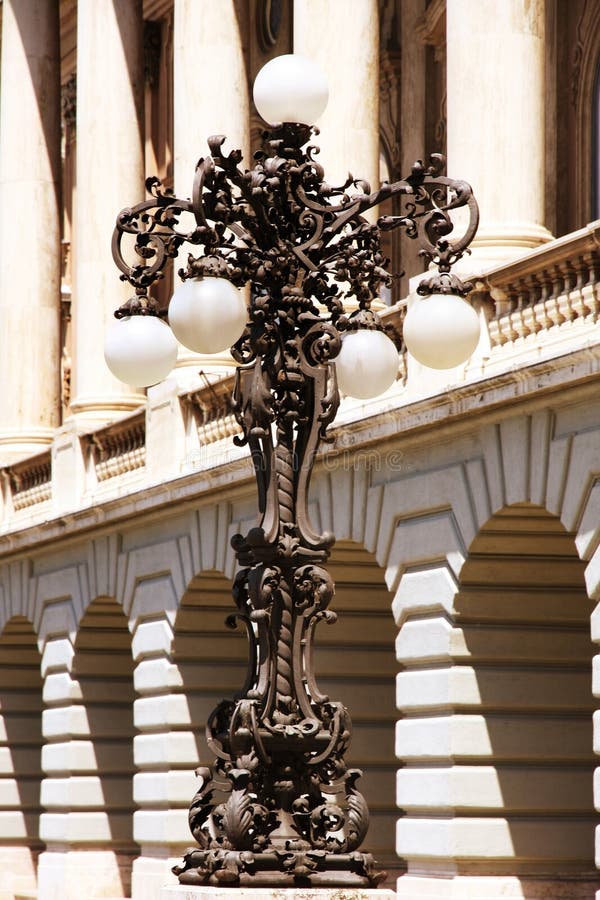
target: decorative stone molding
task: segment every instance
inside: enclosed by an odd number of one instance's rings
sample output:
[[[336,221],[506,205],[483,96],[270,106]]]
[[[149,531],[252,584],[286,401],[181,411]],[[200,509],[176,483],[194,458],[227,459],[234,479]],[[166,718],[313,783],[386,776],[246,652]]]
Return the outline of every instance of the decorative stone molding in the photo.
[[[259,0],[257,7],[257,33],[259,42],[262,48],[267,51],[276,45],[280,33],[283,15],[283,6],[284,0]]]
[[[417,28],[417,34],[422,42],[433,47],[435,51],[435,56],[436,62],[443,62],[445,58],[446,30],[446,0],[432,0],[428,6],[420,24]]]
[[[400,100],[399,96],[400,86],[400,55],[398,51],[386,51],[381,51],[380,62],[380,79],[379,83],[380,99],[380,133],[383,150],[389,170],[389,180],[394,181],[402,177],[401,166],[401,153],[399,119]]]
[[[406,174],[401,171],[401,152],[399,118],[401,105],[400,91],[401,69],[401,57],[399,41],[400,35],[399,30],[398,13],[395,0],[386,0],[380,7],[380,47],[379,70],[380,136],[383,151],[389,171],[388,176],[391,181],[398,180]]]
[[[570,88],[571,102],[576,112],[576,155],[574,168],[575,188],[575,210],[577,222],[589,221],[592,216],[592,173],[595,162],[592,151],[594,146],[593,134],[594,122],[593,107],[594,89],[600,58],[600,7],[592,0],[585,0],[577,26],[576,41],[572,54]]]
[[[76,125],[77,93],[77,77],[75,72],[69,76],[68,80],[61,85],[61,108],[63,128],[66,139],[70,140],[74,137]]]
[[[446,69],[446,0],[434,0],[428,6],[417,29],[417,34],[423,43],[433,48],[435,61],[441,68],[441,95],[439,99],[439,109],[433,135],[436,149],[445,154],[446,150],[447,114]]]
[[[88,434],[84,440],[87,448],[89,464],[93,466],[98,483],[127,473],[145,467],[145,427],[144,412],[129,417],[125,420]]]

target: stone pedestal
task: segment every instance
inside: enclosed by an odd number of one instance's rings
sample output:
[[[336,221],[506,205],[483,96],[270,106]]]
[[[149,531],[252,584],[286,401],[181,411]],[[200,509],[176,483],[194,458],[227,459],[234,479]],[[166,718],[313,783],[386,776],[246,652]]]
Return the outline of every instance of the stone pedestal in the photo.
[[[178,886],[163,887],[159,900],[231,900],[233,892],[236,900],[395,900],[396,896],[394,890],[350,888],[276,888],[256,888],[194,887]]]

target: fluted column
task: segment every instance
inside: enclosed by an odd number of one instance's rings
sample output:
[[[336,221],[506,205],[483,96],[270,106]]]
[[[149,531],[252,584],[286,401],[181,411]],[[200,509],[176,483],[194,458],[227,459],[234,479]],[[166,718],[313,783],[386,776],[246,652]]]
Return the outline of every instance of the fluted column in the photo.
[[[329,104],[317,123],[322,132],[315,141],[321,148],[319,162],[324,165],[327,179],[332,184],[342,183],[350,171],[354,177],[368,180],[373,190],[379,185],[379,26],[378,5],[376,0],[353,0],[352,4],[314,0],[294,0],[294,52],[315,60],[327,75],[329,86]]]
[[[487,268],[523,254],[552,237],[544,225],[545,160],[544,83],[545,0],[506,0],[500,4],[492,0],[447,0],[447,136],[448,172],[454,178],[463,178],[472,184],[480,206],[481,223],[469,267]]]
[[[0,116],[0,386],[0,465],[40,451],[51,441],[54,428],[59,424],[59,392],[60,238],[59,209],[60,135],[60,73],[58,0],[5,0],[3,5]]]
[[[175,0],[174,9],[174,179],[176,196],[187,198],[191,196],[195,168],[199,158],[208,154],[207,138],[212,134],[227,135],[226,149],[242,149],[244,157],[243,165],[251,167],[249,156],[249,113],[248,84],[239,23],[234,0]],[[233,364],[228,353],[202,357],[180,348],[178,379],[183,382],[192,375],[192,371],[184,369],[193,365],[193,373],[200,367],[207,371],[216,365]],[[184,249],[176,263],[176,269],[186,265],[189,248]]]
[[[142,106],[143,93],[142,18],[142,0],[84,0],[78,4],[77,41],[77,190],[75,218],[76,240],[75,281],[73,309],[74,329],[73,392],[71,407],[78,419],[92,423],[107,421],[143,402],[143,393],[121,383],[110,374],[103,357],[103,336],[115,308],[132,295],[131,286],[121,283],[111,256],[111,237],[118,211],[144,198],[144,172]]]

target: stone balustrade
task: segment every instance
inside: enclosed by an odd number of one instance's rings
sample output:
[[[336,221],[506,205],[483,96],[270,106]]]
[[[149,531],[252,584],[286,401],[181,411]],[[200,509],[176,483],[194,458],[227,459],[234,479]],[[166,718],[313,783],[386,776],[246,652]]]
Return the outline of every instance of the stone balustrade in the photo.
[[[93,469],[97,483],[129,473],[144,467],[146,454],[145,437],[145,421],[144,412],[142,411],[123,420],[87,435],[84,440],[87,459],[87,469]]]
[[[238,460],[246,451],[233,446],[231,438],[240,432],[230,405],[234,378],[230,372],[220,379],[200,371],[192,385],[180,386],[175,378],[150,391],[146,405],[113,423],[93,430],[71,429],[69,451],[75,458],[56,477],[54,455],[49,451],[18,462],[2,470],[2,501],[0,509],[0,533],[8,533],[47,520],[50,516],[139,490],[148,484],[167,481],[192,472],[215,469]],[[410,369],[414,362],[401,353],[397,382],[384,397],[386,409],[406,407],[420,398],[436,394],[447,397],[485,379],[491,381],[513,370],[589,347],[594,343],[599,311],[600,226],[599,222],[539,247],[526,258],[507,263],[478,277],[472,297],[483,311],[484,332],[481,345],[469,364],[449,374]],[[365,418],[362,404],[345,399],[338,418],[338,429]],[[382,312],[383,321],[401,334],[407,299]],[[82,474],[65,501],[64,472]]]
[[[196,429],[199,446],[209,444],[241,434],[241,430],[236,421],[232,408],[232,395],[234,380],[233,376],[229,376],[213,384],[207,381],[207,386],[196,391],[183,395],[182,400],[188,419],[188,426]]]
[[[595,222],[578,231],[544,245],[524,258],[493,270],[484,278],[484,285],[495,305],[495,311],[488,324],[491,347],[495,349],[542,332],[552,331],[564,325],[593,325],[597,322],[600,303],[598,280],[600,265],[600,222]]]
[[[15,514],[34,506],[46,506],[51,499],[52,488],[51,455],[48,451],[1,470],[3,485],[3,491],[4,507],[7,512]]]

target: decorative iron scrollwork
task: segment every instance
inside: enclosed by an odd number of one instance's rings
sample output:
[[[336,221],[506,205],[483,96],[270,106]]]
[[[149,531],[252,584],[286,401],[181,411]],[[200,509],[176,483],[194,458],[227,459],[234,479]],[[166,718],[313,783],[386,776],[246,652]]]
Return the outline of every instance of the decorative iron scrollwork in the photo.
[[[344,332],[358,328],[382,329],[371,302],[390,279],[380,245],[380,231],[399,227],[419,243],[424,258],[437,265],[442,281],[467,249],[477,227],[477,206],[468,185],[440,175],[443,160],[436,154],[427,166],[417,162],[408,178],[376,189],[351,177],[340,187],[327,183],[310,138],[317,130],[301,125],[284,125],[265,135],[265,151],[256,154],[253,169],[242,169],[240,151],[223,152],[224,136],[209,138],[210,154],[198,162],[191,201],[178,199],[154,178],[146,182],[152,198],[120,213],[113,238],[113,252],[123,278],[135,288],[135,296],[118,314],[159,314],[149,290],[185,243],[197,248],[181,276],[224,275],[237,287],[251,284],[247,327],[231,353],[239,364],[232,404],[242,432],[236,443],[248,446],[256,473],[260,519],[246,535],[235,535],[231,541],[241,567],[232,589],[237,611],[227,618],[229,627],[245,626],[250,648],[246,682],[234,699],[221,702],[210,716],[205,733],[215,759],[213,769],[199,768],[200,786],[190,808],[190,829],[198,844],[175,870],[184,884],[375,885],[382,879],[369,855],[357,852],[368,829],[368,808],[357,786],[361,771],[347,767],[344,758],[350,742],[351,724],[347,709],[318,690],[312,657],[315,626],[337,618],[329,609],[335,587],[324,565],[335,539],[312,525],[308,508],[309,483],[317,450],[337,412],[339,401],[334,364]],[[394,194],[402,199],[401,213],[370,224],[362,214]],[[464,234],[453,238],[452,212],[460,207],[469,211]],[[124,260],[125,235],[134,242],[135,262]]]

